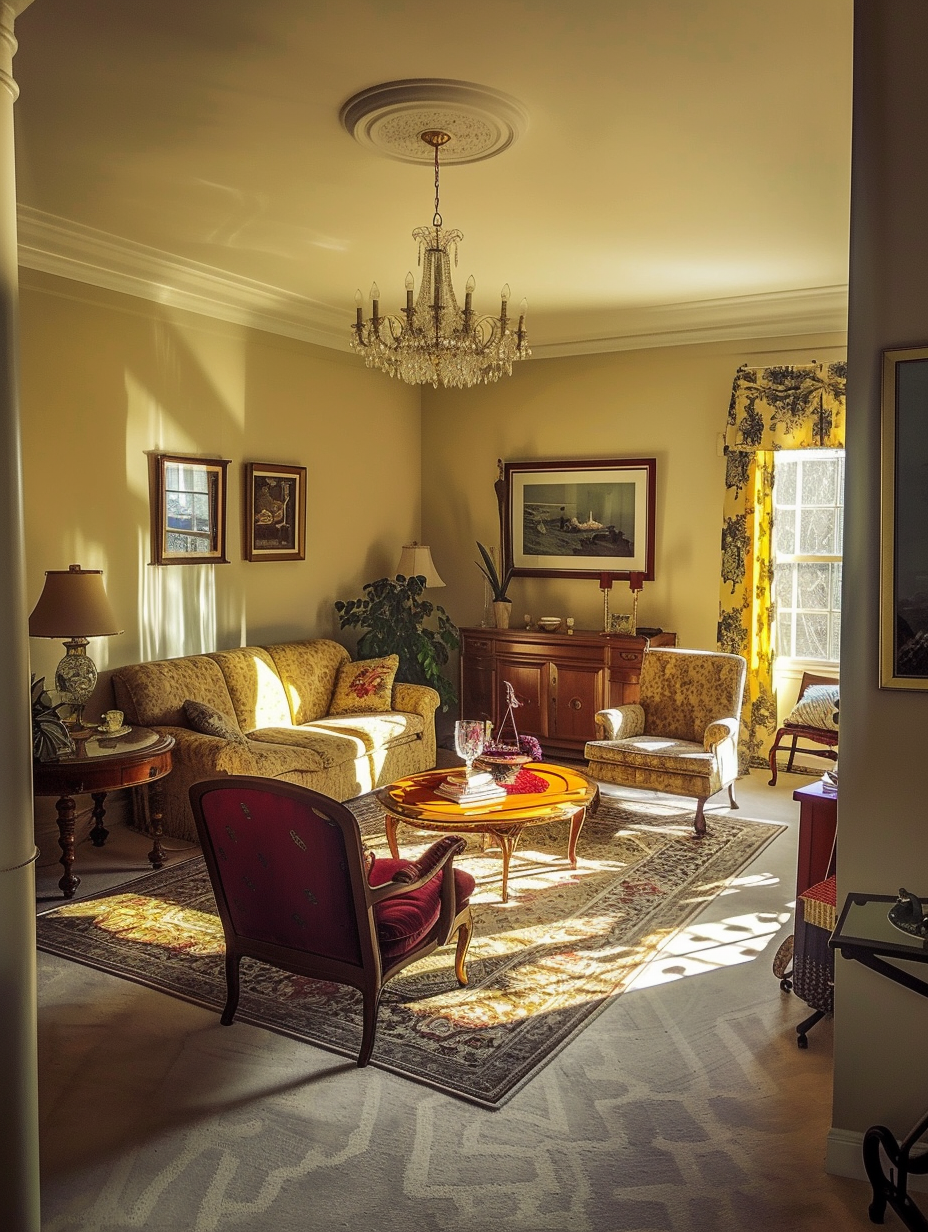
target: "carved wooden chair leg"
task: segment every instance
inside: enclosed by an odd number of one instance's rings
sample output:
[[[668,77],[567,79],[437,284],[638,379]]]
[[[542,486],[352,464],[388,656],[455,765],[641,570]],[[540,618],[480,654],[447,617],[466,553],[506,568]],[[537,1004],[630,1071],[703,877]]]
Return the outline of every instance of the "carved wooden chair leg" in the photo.
[[[372,1051],[375,1039],[379,1006],[382,989],[364,989],[363,994],[363,1027],[361,1047],[357,1062],[359,1068],[364,1067],[368,1064]]]
[[[738,809],[739,807],[735,797],[734,788],[734,783],[728,785],[728,791],[730,802],[730,809]]]
[[[777,781],[778,769],[776,757],[779,746],[778,742],[775,742],[771,749],[769,756],[769,764],[771,773],[771,777],[768,781],[768,785],[775,786]]]
[[[706,833],[706,822],[704,814],[705,799],[701,798],[697,800],[697,806],[695,818],[695,832],[698,837],[703,837]]]
[[[791,740],[791,744],[787,761],[786,772],[792,772],[793,763],[797,749],[797,740],[794,735]]]
[[[455,961],[455,974],[460,985],[467,986],[468,978],[466,970],[466,957],[472,936],[473,930],[473,920],[471,915],[468,911],[467,919],[463,920],[458,931]]]
[[[220,1020],[222,1025],[231,1025],[238,1005],[240,990],[239,967],[241,959],[241,955],[227,949],[225,957],[225,970],[227,989],[227,1000]]]

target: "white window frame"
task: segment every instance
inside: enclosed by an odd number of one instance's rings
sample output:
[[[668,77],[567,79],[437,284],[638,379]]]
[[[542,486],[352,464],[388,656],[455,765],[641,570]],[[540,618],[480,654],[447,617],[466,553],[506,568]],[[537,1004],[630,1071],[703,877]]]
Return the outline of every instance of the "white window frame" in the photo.
[[[774,668],[785,676],[799,676],[805,671],[821,674],[837,673],[840,660],[799,657],[777,654]],[[843,564],[843,553],[832,554],[778,553],[775,548],[775,525],[771,552],[774,575],[779,564],[828,563]],[[843,449],[781,451],[782,453],[799,454],[803,457],[846,456]],[[840,617],[840,608],[828,607],[827,611]],[[796,614],[800,609],[789,609],[791,619],[795,620]],[[774,523],[776,519],[775,487],[774,489]],[[843,517],[844,506],[842,490],[841,510]],[[781,618],[779,606],[777,612],[777,623]],[[796,509],[803,507],[797,500]],[[776,633],[779,642],[779,626]],[[791,642],[795,646],[795,635]]]

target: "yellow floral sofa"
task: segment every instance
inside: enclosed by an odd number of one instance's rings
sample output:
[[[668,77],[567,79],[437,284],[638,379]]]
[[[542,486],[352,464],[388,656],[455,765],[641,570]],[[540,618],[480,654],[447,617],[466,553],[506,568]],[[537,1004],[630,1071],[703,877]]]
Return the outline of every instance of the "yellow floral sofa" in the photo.
[[[168,834],[196,842],[196,832],[187,792],[192,783],[235,773],[277,778],[309,787],[342,801],[399,778],[434,767],[436,750],[434,715],[440,698],[430,687],[400,683],[393,685],[391,712],[328,715],[339,667],[351,658],[345,648],[331,640],[317,639],[136,664],[118,669],[113,679],[116,702],[129,721],[174,736],[173,771],[163,782],[165,801],[163,829]],[[188,700],[203,703],[221,713],[244,738],[242,742],[194,731],[188,722],[183,707]]]
[[[620,785],[697,798],[694,827],[697,834],[705,834],[704,808],[706,800],[727,786],[731,808],[737,808],[733,788],[738,775],[738,746],[746,662],[740,655],[683,649],[647,649],[642,662],[639,702],[597,712],[594,720],[605,738],[586,743],[585,750],[590,775]]]

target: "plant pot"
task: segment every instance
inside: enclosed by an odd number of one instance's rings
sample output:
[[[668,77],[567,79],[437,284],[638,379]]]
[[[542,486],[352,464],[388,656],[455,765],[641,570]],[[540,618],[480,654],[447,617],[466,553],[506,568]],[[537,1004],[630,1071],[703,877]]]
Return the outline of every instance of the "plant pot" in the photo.
[[[494,601],[493,606],[495,623],[495,627],[502,629],[508,629],[510,626],[510,619],[512,604],[508,599],[503,601]]]
[[[476,759],[474,765],[481,769],[489,771],[495,782],[501,785],[511,784],[515,782],[523,766],[532,760],[529,756],[514,751],[510,754],[502,753],[492,753],[486,752]]]

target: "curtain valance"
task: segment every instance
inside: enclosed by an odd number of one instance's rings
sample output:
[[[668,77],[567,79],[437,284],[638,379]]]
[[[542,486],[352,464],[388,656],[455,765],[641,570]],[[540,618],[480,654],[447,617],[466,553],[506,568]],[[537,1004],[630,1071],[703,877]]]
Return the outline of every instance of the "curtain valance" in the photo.
[[[844,448],[846,361],[831,363],[754,368],[743,366],[735,374],[724,441],[729,451],[754,452],[765,450],[812,448]]]

